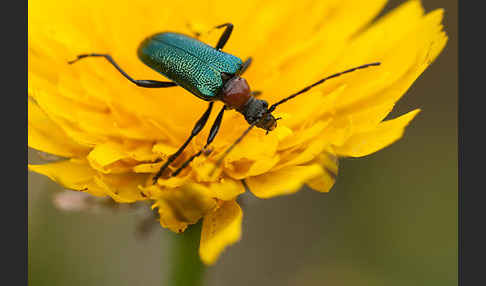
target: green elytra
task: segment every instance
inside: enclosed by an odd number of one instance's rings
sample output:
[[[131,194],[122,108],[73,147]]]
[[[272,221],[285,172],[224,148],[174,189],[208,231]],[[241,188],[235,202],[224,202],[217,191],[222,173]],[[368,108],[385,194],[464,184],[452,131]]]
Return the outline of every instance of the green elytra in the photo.
[[[76,59],[67,63],[71,64],[85,57],[103,57],[111,64],[127,79],[138,86],[146,88],[163,88],[180,86],[202,99],[209,102],[208,107],[193,128],[189,137],[177,151],[169,157],[152,179],[154,185],[168,167],[183,151],[194,137],[203,129],[211,113],[214,101],[219,100],[225,104],[218,114],[211,128],[206,144],[201,150],[190,157],[173,172],[171,176],[177,176],[195,158],[203,154],[208,154],[208,147],[215,137],[219,130],[225,110],[234,109],[242,114],[250,125],[223,154],[217,162],[216,167],[220,165],[224,157],[250,132],[253,127],[258,127],[267,131],[267,133],[275,128],[277,119],[273,117],[272,113],[277,106],[288,101],[331,78],[360,69],[381,64],[377,62],[358,66],[326,77],[280,100],[269,107],[267,101],[254,98],[260,92],[251,92],[246,81],[241,76],[251,64],[251,57],[244,62],[237,57],[221,51],[232,33],[233,27],[232,23],[225,23],[214,28],[226,27],[217,44],[214,48],[198,40],[179,33],[167,32],[155,34],[145,39],[138,48],[138,57],[147,65],[172,81],[142,80],[135,80],[124,71],[113,59],[109,54],[101,54],[95,53],[78,55]],[[242,183],[247,186],[242,179]]]
[[[192,93],[203,100],[210,101],[215,99],[218,95],[223,86],[223,82],[222,73],[229,74],[236,74],[242,67],[243,63],[241,59],[233,55],[218,50],[198,40],[182,34],[170,32],[166,32],[153,35],[145,39],[140,45],[137,52],[140,60],[153,69]]]

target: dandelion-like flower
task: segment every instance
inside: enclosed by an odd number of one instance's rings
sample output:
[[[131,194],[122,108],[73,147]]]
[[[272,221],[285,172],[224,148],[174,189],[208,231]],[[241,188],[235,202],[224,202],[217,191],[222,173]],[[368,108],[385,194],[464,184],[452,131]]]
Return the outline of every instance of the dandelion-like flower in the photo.
[[[213,264],[226,246],[237,241],[241,235],[242,210],[235,200],[246,191],[242,179],[256,197],[267,198],[294,193],[305,184],[318,192],[328,192],[336,180],[339,157],[362,157],[382,149],[402,137],[404,129],[420,110],[414,110],[394,119],[384,121],[394,105],[445,46],[447,38],[442,29],[442,9],[425,14],[419,1],[408,1],[387,15],[372,23],[387,1],[332,1],[170,1],[162,3],[148,1],[75,1],[29,1],[28,100],[28,141],[29,147],[66,158],[60,161],[39,165],[29,165],[30,170],[47,176],[66,188],[89,193],[96,196],[108,196],[120,203],[151,201],[160,214],[160,225],[176,232],[182,232],[190,225],[203,220],[199,253],[205,264]],[[381,66],[362,70],[335,78],[279,106],[274,115],[281,118],[276,129],[266,135],[264,130],[254,129],[226,156],[215,174],[209,175],[221,155],[249,127],[242,115],[233,111],[226,111],[219,133],[212,144],[210,153],[196,158],[176,177],[169,175],[205,145],[209,130],[208,126],[199,133],[154,185],[151,180],[167,159],[185,142],[195,123],[206,108],[206,103],[179,87],[160,89],[145,89],[136,86],[118,73],[108,62],[100,59],[86,59],[74,65],[66,64],[80,54],[95,52],[110,54],[125,71],[137,79],[165,79],[141,62],[136,55],[138,46],[147,36],[164,31],[201,35],[200,40],[214,46],[221,31],[208,33],[215,25],[232,22],[235,28],[223,51],[245,59],[252,56],[254,62],[244,75],[253,90],[262,91],[260,98],[273,103],[328,75],[371,62],[380,62]],[[215,112],[207,122],[214,122]]]

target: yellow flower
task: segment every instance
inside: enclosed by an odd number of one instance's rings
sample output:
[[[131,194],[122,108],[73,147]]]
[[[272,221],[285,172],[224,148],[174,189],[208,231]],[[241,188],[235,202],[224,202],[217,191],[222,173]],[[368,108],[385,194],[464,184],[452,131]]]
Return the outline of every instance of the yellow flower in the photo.
[[[382,0],[274,1],[85,1],[29,1],[28,100],[28,141],[29,147],[67,158],[62,161],[40,165],[29,165],[30,170],[43,174],[67,188],[87,192],[96,196],[109,196],[121,204],[149,200],[159,211],[161,225],[179,233],[203,218],[200,248],[201,260],[212,265],[226,246],[237,241],[241,234],[242,210],[234,200],[245,191],[241,179],[245,180],[252,193],[261,199],[297,192],[304,183],[319,192],[328,192],[335,181],[338,157],[362,157],[382,149],[400,138],[406,126],[418,113],[417,109],[394,119],[383,121],[400,98],[445,46],[447,38],[442,29],[442,9],[425,14],[419,1],[408,1],[387,15],[371,23],[386,3]],[[66,62],[83,53],[109,53],[127,73],[136,79],[166,80],[138,60],[136,53],[139,44],[146,36],[163,31],[174,31],[189,34],[202,31],[201,40],[214,46],[221,33],[220,29],[206,34],[215,25],[232,22],[235,28],[224,50],[243,59],[253,57],[253,64],[244,75],[253,90],[263,91],[261,98],[273,103],[328,75],[370,62],[381,62],[380,66],[357,71],[331,80],[280,106],[273,114],[282,118],[275,130],[266,135],[264,130],[254,129],[225,159],[215,176],[208,175],[220,156],[249,125],[240,114],[233,111],[226,112],[220,132],[213,143],[211,155],[198,157],[177,177],[162,176],[155,186],[150,180],[165,161],[185,140],[207,104],[180,87],[149,89],[137,87],[122,76],[103,58],[89,58],[70,66]],[[171,166],[171,171],[204,146],[210,128],[206,126]],[[208,122],[214,122],[215,111]]]

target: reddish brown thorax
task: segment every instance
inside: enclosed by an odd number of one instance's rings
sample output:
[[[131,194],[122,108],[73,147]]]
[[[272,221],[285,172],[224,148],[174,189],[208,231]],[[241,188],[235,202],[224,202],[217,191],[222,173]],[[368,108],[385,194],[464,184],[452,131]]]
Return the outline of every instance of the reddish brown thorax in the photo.
[[[229,79],[224,86],[221,92],[221,100],[229,107],[241,111],[243,107],[248,101],[252,97],[251,94],[250,88],[247,82],[244,78],[238,77],[234,77]]]
[[[226,82],[221,91],[221,99],[227,107],[234,109],[244,115],[246,121],[250,124],[255,123],[255,126],[271,132],[276,126],[276,120],[271,113],[267,113],[268,103],[264,100],[257,99],[252,95],[248,84],[246,80],[238,76],[235,76]]]

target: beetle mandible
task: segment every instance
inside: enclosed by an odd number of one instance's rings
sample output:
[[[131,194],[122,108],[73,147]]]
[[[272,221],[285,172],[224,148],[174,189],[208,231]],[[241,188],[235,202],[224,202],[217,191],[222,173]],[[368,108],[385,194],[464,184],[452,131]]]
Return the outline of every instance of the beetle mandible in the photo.
[[[135,80],[126,73],[113,59],[109,54],[102,54],[94,53],[78,55],[76,59],[67,63],[71,64],[85,57],[103,57],[110,63],[127,79],[138,86],[148,88],[163,88],[180,86],[201,99],[209,102],[207,109],[196,123],[189,137],[175,153],[170,156],[153,178],[154,185],[164,171],[184,150],[191,141],[204,127],[210,115],[214,101],[219,100],[224,103],[212,126],[205,145],[202,149],[183,163],[171,176],[177,176],[192,160],[205,152],[215,137],[219,130],[225,110],[233,109],[242,114],[250,125],[245,131],[223,154],[216,164],[216,168],[220,165],[223,159],[246,135],[255,126],[269,132],[276,128],[278,118],[271,115],[277,106],[301,94],[331,78],[363,68],[380,65],[379,62],[370,63],[340,72],[324,78],[281,100],[268,107],[268,103],[264,100],[255,97],[261,92],[252,92],[246,80],[240,76],[248,69],[252,61],[250,56],[244,63],[240,58],[222,51],[233,30],[233,24],[227,23],[215,27],[215,29],[225,28],[215,47],[210,46],[197,39],[183,34],[171,32],[158,33],[148,37],[140,44],[137,52],[140,60],[148,66],[172,81],[140,80]]]

